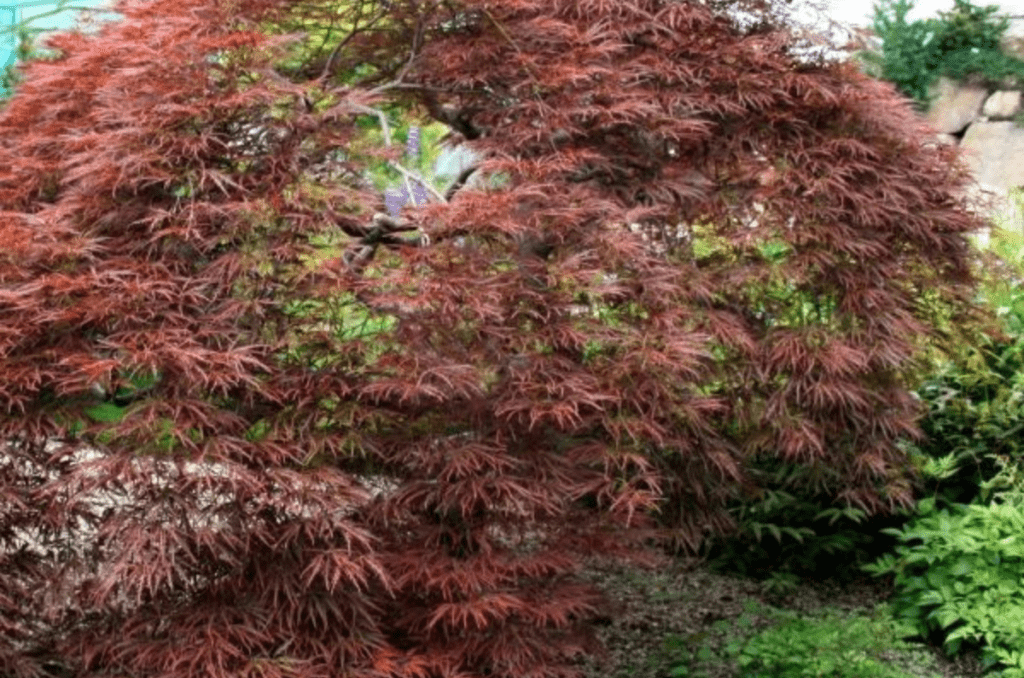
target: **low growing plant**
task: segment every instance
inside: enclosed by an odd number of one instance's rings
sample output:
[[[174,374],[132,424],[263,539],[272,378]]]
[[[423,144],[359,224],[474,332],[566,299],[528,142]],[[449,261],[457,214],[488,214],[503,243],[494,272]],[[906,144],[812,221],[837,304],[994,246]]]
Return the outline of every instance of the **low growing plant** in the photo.
[[[921,666],[927,667],[933,660],[927,653],[900,639],[904,629],[892,620],[887,606],[881,605],[869,616],[849,614],[830,609],[812,617],[804,617],[795,612],[749,603],[745,614],[733,624],[726,621],[716,622],[709,633],[687,638],[671,637],[666,642],[666,651],[674,652],[679,659],[668,675],[678,678],[699,678],[706,675],[710,663],[729,663],[736,667],[738,678],[922,678]],[[769,625],[758,632],[753,629],[765,621]],[[925,676],[937,676],[933,670]]]
[[[947,654],[954,655],[967,647],[982,647],[982,665],[989,668],[1001,665],[1001,678],[1023,678],[1024,674],[1024,512],[1024,492],[1019,467],[1002,458],[1003,468],[999,474],[981,487],[983,500],[993,496],[989,502],[938,509],[934,498],[925,498],[919,505],[920,516],[903,529],[891,531],[902,543],[895,551],[864,569],[876,576],[894,574],[897,593],[894,605],[894,615],[921,638],[941,642]]]

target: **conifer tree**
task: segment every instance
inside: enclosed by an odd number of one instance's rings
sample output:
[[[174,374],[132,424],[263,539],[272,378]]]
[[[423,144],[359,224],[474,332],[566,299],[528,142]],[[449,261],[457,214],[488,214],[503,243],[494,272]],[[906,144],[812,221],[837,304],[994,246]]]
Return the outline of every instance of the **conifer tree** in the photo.
[[[970,313],[970,251],[965,235],[981,226],[962,196],[968,177],[951,149],[927,145],[914,115],[892,90],[845,64],[800,59],[792,36],[769,16],[745,25],[701,2],[664,0],[404,0],[332,3],[319,0],[123,0],[116,9],[124,18],[91,35],[64,34],[50,40],[60,57],[27,65],[17,93],[0,112],[0,433],[7,443],[0,465],[0,674],[23,677],[62,671],[73,676],[572,676],[577,654],[598,650],[589,624],[603,601],[573,577],[588,554],[657,562],[652,545],[694,550],[708,532],[729,529],[724,503],[744,487],[749,460],[765,455],[803,465],[841,499],[876,513],[911,503],[910,472],[896,441],[917,431],[908,381],[916,354],[935,329],[926,299]],[[436,187],[405,165],[392,114],[403,109],[446,126],[485,160],[450,186]],[[383,166],[427,190],[429,202],[391,214],[368,174]],[[367,128],[380,130],[384,147],[368,142]],[[492,180],[471,186],[474,171]]]

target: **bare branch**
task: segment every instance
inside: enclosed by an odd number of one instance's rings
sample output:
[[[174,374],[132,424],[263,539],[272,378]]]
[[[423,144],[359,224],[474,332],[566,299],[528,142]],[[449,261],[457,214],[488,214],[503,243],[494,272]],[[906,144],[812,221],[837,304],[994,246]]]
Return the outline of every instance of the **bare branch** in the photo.
[[[445,202],[449,202],[453,197],[457,191],[461,189],[472,175],[474,173],[478,170],[478,166],[472,166],[463,170],[452,184],[445,192],[444,196]]]
[[[353,24],[353,29],[331,52],[320,75],[317,79],[318,82],[323,82],[333,75],[337,58],[339,57],[342,50],[357,34],[370,28],[387,15],[387,9],[382,9],[366,26],[361,29],[358,26],[358,16]]]

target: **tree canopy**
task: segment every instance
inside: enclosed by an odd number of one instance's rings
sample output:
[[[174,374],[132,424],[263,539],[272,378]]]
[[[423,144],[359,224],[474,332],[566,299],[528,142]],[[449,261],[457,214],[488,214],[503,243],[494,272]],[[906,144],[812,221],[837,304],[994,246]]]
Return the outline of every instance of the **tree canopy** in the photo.
[[[309,0],[123,0],[116,24],[50,39],[59,57],[30,63],[0,119],[0,434],[8,442],[0,473],[0,673],[34,677],[59,668],[77,676],[571,676],[578,653],[597,650],[591,627],[602,597],[573,578],[584,557],[596,554],[657,563],[658,549],[693,552],[707,534],[730,529],[725,501],[754,488],[744,469],[764,457],[802,468],[800,481],[828,488],[841,500],[876,513],[911,503],[911,478],[899,439],[917,434],[918,407],[907,390],[921,349],[936,331],[935,306],[971,314],[970,233],[983,226],[962,195],[969,178],[952,149],[926,143],[916,117],[890,86],[868,79],[852,65],[798,57],[796,39],[755,2],[765,20],[741,23],[701,2],[661,0],[402,0],[338,3]],[[438,187],[410,166],[393,125],[403,110],[424,127],[437,122],[484,160],[451,185]],[[429,200],[390,214],[372,172],[386,168]]]

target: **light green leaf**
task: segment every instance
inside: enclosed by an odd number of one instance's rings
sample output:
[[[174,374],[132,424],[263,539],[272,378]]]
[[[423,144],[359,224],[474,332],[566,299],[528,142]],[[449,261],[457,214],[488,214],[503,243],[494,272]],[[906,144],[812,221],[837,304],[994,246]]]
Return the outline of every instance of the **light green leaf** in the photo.
[[[116,423],[121,421],[124,415],[125,409],[110,403],[102,403],[85,410],[85,414],[95,421],[103,423]]]

